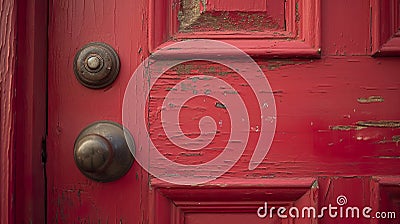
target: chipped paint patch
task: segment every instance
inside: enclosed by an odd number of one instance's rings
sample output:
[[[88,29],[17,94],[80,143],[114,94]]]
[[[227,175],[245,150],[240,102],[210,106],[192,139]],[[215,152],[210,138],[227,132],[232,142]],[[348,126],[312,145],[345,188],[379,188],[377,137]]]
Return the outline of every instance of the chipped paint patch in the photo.
[[[207,9],[207,0],[200,0],[200,1],[202,5],[201,13],[205,12]]]
[[[400,141],[400,137],[399,135],[395,135],[394,137],[393,135],[391,140],[384,139],[378,142],[377,143],[377,144],[381,144],[394,143],[395,143],[397,147]]]
[[[380,121],[359,121],[355,124],[357,125],[342,125],[330,126],[331,131],[332,130],[345,131],[356,130],[356,131],[364,129],[368,127],[388,128],[400,128],[400,121],[394,120],[382,120]]]
[[[223,104],[219,102],[216,102],[215,105],[215,107],[219,108],[226,109],[226,106]]]
[[[188,157],[198,156],[202,156],[202,153],[180,153],[180,155]]]
[[[296,22],[299,22],[300,20],[299,5],[298,1],[297,3],[296,1],[295,8]]]
[[[224,91],[223,93],[224,95],[231,94],[240,94],[236,91],[232,91],[234,90],[230,91]]]
[[[398,120],[384,120],[376,121],[370,120],[372,121],[359,121],[358,120],[357,125],[365,127],[370,127],[387,128],[400,128],[400,121]]]
[[[221,31],[229,31],[262,32],[267,30],[278,31],[283,31],[283,27],[271,16],[261,11],[248,12],[246,11],[229,11],[207,10],[207,0],[180,0],[180,9],[178,13],[179,28],[179,32],[187,32],[185,33],[196,32]],[[276,35],[280,36],[284,35],[276,31]]]
[[[296,64],[294,62],[290,61],[286,61],[284,62],[272,63],[268,63],[267,68],[268,70],[272,71],[277,69],[281,67],[281,66],[290,65]]]
[[[201,14],[200,5],[198,1],[194,0],[186,0],[181,2],[182,11],[181,9],[178,13],[178,20],[180,23],[180,29],[184,29],[194,23],[199,18]]]
[[[319,181],[315,180],[312,185],[311,188],[316,189],[320,188],[319,187],[318,182]]]
[[[345,131],[356,130],[361,130],[367,128],[367,127],[352,125],[339,125],[335,126],[331,126],[330,129],[333,130]]]
[[[384,102],[384,98],[380,96],[371,96],[367,98],[359,98],[356,100],[360,103],[364,104],[373,103],[377,103]]]
[[[291,65],[297,65],[308,64],[313,62],[313,60],[302,61],[296,60],[280,60],[275,59],[271,60],[268,60],[266,65],[261,65],[259,66],[263,69],[265,68],[271,71],[278,69],[281,67]]]
[[[224,31],[263,32],[267,30],[278,31],[282,29],[279,24],[275,22],[274,18],[262,12],[247,12],[225,11],[200,11],[200,3],[194,7],[183,8],[185,9],[178,12],[178,16],[180,23],[179,32],[187,33],[194,32]],[[276,36],[280,36],[280,32],[276,32]]]
[[[166,91],[177,91],[177,89],[172,87],[168,87],[167,86]]]
[[[191,74],[191,73],[193,69],[193,65],[189,64],[181,64],[179,65],[174,67],[174,68],[178,75],[184,75]]]

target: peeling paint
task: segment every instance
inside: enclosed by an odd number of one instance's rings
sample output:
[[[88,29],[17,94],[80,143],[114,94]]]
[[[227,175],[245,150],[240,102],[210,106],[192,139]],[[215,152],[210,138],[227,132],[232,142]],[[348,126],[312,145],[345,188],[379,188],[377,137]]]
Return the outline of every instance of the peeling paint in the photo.
[[[391,140],[385,139],[382,140],[377,142],[377,144],[383,144],[392,143],[396,143],[396,146],[398,146],[400,141],[400,137],[399,135],[395,135],[394,137],[393,135]]]
[[[319,187],[318,182],[319,181],[315,180],[312,185],[311,188],[314,189],[318,189]]]
[[[215,105],[215,107],[219,108],[226,109],[226,106],[223,104],[219,102],[216,102]]]
[[[198,156],[202,156],[202,153],[180,153],[180,155],[188,157]]]
[[[178,20],[180,23],[180,29],[184,29],[192,24],[196,21],[197,21],[201,14],[200,9],[200,5],[198,1],[196,0],[184,0],[186,1],[181,1],[181,9],[178,13]]]
[[[380,96],[371,96],[367,98],[358,98],[357,100],[358,102],[363,104],[374,103],[384,102],[384,98]]]
[[[201,13],[205,12],[207,9],[207,0],[200,0],[200,1],[202,5]]]
[[[187,64],[181,64],[177,66],[174,67],[176,68],[174,68],[178,75],[184,75],[191,74],[191,73],[193,69],[193,65]]]
[[[396,120],[384,120],[376,121],[370,120],[372,121],[359,121],[358,120],[357,125],[366,127],[370,127],[387,128],[400,128],[400,121]]]
[[[299,5],[298,1],[297,3],[296,1],[295,8],[296,22],[299,22],[300,20]]]
[[[356,130],[361,130],[367,128],[367,127],[352,125],[339,125],[335,126],[331,126],[330,129],[333,130],[345,131]]]
[[[224,91],[223,93],[224,95],[231,94],[240,94],[236,91]]]
[[[181,0],[181,9],[178,13],[178,20],[180,24],[179,29],[180,32],[191,32],[195,31],[199,32],[216,31],[259,31],[271,30],[275,31],[283,29],[273,18],[264,12],[229,11],[224,11],[206,10],[207,5],[205,0]]]
[[[268,70],[272,71],[281,67],[282,66],[288,65],[292,65],[297,64],[293,61],[289,61],[288,60],[284,61],[269,61],[267,67]]]
[[[168,87],[167,86],[166,91],[177,91],[177,89],[176,88]]]

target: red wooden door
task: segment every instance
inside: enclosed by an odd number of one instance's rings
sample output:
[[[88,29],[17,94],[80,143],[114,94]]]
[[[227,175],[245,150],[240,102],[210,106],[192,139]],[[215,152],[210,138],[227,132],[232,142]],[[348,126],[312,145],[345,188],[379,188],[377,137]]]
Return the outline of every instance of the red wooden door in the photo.
[[[47,179],[48,223],[343,223],[397,223],[400,219],[400,147],[400,108],[399,43],[400,9],[399,0],[256,0],[252,1],[196,0],[76,1],[50,1],[49,25]],[[103,129],[84,141],[77,136],[87,127],[97,121],[110,121],[123,125],[133,137],[136,160],[124,176],[108,182],[99,182],[86,177],[95,172],[95,178],[103,180],[110,165],[93,164],[97,161],[104,162],[115,138]],[[115,49],[120,61],[118,76],[110,85],[88,88],[91,84],[82,85],[74,73],[74,66],[88,79],[99,77],[96,71],[104,68],[107,75],[118,66],[111,58],[112,54],[101,48],[100,56],[92,51],[80,59],[74,57],[80,49],[90,42],[103,42]],[[74,146],[91,142],[90,154],[84,154],[91,161],[83,175],[74,159]]]

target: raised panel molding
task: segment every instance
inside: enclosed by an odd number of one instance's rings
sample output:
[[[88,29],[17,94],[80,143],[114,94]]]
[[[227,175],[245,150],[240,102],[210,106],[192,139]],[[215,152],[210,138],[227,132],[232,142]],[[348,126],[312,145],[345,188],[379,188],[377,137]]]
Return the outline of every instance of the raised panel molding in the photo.
[[[389,223],[400,223],[399,211],[400,211],[400,176],[383,176],[381,177],[374,177],[372,182],[371,189],[371,205],[374,212],[395,212],[395,219],[372,219],[371,222],[372,224]]]
[[[371,0],[371,44],[372,54],[375,56],[400,56],[400,0]]]
[[[259,11],[254,11],[254,9],[247,9],[247,11],[219,11],[215,9],[207,10],[207,2],[200,0],[150,0],[149,27],[149,48],[151,52],[178,41],[189,39],[211,39],[220,40],[231,44],[243,50],[247,53],[253,56],[270,57],[319,57],[321,53],[320,44],[321,40],[321,29],[320,16],[321,12],[320,0],[277,0],[266,2],[269,4],[276,3],[268,9],[268,5]],[[251,22],[255,24],[249,26],[257,30],[252,30],[248,28],[239,28],[244,24]],[[269,25],[269,18],[275,18],[276,23]],[[212,25],[217,24],[217,28],[211,28],[207,25],[210,20]],[[236,21],[228,16],[230,12],[236,18],[241,18]],[[284,15],[283,22],[278,15],[283,13]],[[190,2],[191,6],[184,6],[184,2]],[[222,6],[212,6],[218,9],[229,6]],[[282,4],[283,12],[281,13],[279,4]],[[231,25],[229,27],[229,21],[233,21]],[[222,22],[217,22],[222,18]],[[251,17],[251,21],[247,19]],[[223,19],[227,19],[225,23]]]
[[[311,207],[318,208],[318,186],[317,181],[313,178],[295,178],[291,179],[257,180],[254,181],[250,180],[245,183],[229,184],[230,185],[216,183],[204,186],[180,186],[159,182],[154,182],[151,184],[152,188],[150,192],[150,211],[154,212],[150,216],[150,223],[155,224],[171,224],[195,223],[199,220],[214,220],[211,223],[228,218],[233,219],[239,223],[246,220],[252,223],[317,223],[317,218],[303,219],[304,218],[296,219],[291,218],[283,219],[274,214],[272,218],[268,217],[262,219],[257,216],[257,210],[267,202],[270,209],[272,206],[279,207],[298,207],[296,208]]]

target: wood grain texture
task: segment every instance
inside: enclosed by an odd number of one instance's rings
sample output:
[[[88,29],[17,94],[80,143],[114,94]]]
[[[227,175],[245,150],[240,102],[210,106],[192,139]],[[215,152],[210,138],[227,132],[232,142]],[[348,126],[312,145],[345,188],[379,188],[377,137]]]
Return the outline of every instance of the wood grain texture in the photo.
[[[15,85],[14,85],[16,66],[15,67],[16,57],[16,9],[14,0],[0,0],[0,68],[0,223],[12,223],[13,219],[14,177],[14,157],[13,153],[14,145],[14,117],[15,109],[14,105],[15,97]]]

